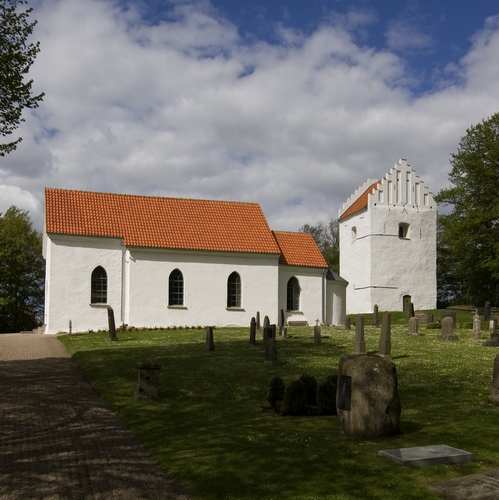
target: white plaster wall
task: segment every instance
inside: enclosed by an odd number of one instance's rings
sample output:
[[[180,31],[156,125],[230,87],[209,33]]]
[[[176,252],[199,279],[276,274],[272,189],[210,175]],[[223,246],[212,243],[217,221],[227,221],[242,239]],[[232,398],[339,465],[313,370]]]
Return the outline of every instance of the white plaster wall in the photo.
[[[249,326],[251,318],[259,311],[262,319],[266,314],[272,323],[276,323],[278,307],[277,297],[278,289],[278,255],[240,254],[143,249],[131,248],[127,257],[125,275],[129,293],[124,322],[137,327],[172,326],[196,326],[201,325],[226,326],[230,325]],[[184,281],[184,307],[168,307],[168,280],[171,272],[177,268],[182,272]],[[242,288],[240,309],[227,309],[227,278],[234,271],[238,272],[241,278]]]
[[[285,321],[307,321],[309,325],[315,325],[318,318],[321,323],[324,321],[324,301],[323,290],[324,270],[319,268],[312,268],[293,266],[279,265],[279,312],[282,308],[285,313]],[[287,284],[289,280],[293,276],[298,279],[300,288],[300,310],[293,313],[286,311],[287,291]]]
[[[327,294],[326,317],[326,324],[337,326],[344,326],[346,319],[346,294],[347,282],[328,280],[327,283]]]
[[[46,239],[45,249],[46,263],[45,315],[46,333],[53,334],[61,331],[68,332],[71,319],[73,332],[103,329],[108,329],[108,321],[107,310],[90,305],[91,279],[91,272],[99,265],[106,269],[108,281],[108,303],[114,311],[117,324],[121,315],[122,242],[120,239],[49,235]]]

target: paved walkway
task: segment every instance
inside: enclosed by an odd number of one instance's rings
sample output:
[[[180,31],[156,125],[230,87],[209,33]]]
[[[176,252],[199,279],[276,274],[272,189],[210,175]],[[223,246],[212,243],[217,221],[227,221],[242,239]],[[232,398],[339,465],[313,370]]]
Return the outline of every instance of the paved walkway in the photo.
[[[0,337],[0,499],[4,500],[54,500],[165,499],[188,500],[181,490],[153,460],[132,433],[104,403],[86,381],[62,344],[54,337],[38,334],[7,334]]]

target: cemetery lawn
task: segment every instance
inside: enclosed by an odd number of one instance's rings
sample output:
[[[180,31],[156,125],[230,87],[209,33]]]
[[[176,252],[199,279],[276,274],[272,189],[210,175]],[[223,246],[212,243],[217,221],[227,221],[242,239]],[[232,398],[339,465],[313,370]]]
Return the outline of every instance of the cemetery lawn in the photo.
[[[257,346],[249,346],[249,328],[219,328],[214,331],[215,352],[205,351],[205,329],[186,329],[118,332],[118,342],[110,342],[107,333],[90,333],[59,337],[72,354],[75,361],[101,396],[142,441],[156,460],[197,500],[238,499],[292,500],[437,499],[426,487],[430,484],[499,467],[499,447],[497,443],[499,424],[499,407],[487,401],[491,388],[494,358],[499,349],[482,346],[483,341],[473,339],[471,330],[457,329],[458,341],[444,341],[438,338],[439,330],[420,328],[420,337],[407,336],[407,325],[392,325],[392,356],[397,368],[399,395],[402,407],[400,436],[385,439],[363,440],[341,435],[337,416],[303,417],[283,417],[265,409],[268,383],[272,377],[279,376],[288,383],[304,374],[314,375],[320,384],[328,375],[336,374],[340,356],[352,353],[355,331],[337,327],[322,327],[322,345],[315,348],[311,328],[289,328],[289,339],[278,338],[279,367],[265,365],[260,330],[257,334]],[[378,450],[444,444],[474,453],[474,460],[466,463],[415,468],[399,465],[378,454]],[[135,401],[138,360],[161,363],[159,400],[154,402]],[[367,352],[377,352],[380,330],[366,325],[365,337]],[[481,332],[485,340],[489,338],[488,332]]]

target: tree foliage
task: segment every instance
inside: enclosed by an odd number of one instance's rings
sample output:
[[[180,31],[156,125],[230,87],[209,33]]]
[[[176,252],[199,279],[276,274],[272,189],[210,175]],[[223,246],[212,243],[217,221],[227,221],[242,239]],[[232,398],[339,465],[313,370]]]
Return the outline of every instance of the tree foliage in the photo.
[[[0,214],[0,333],[30,330],[37,326],[43,310],[44,290],[44,273],[45,265],[42,253],[42,238],[40,233],[33,229],[28,212],[11,205],[4,215]]]
[[[301,232],[307,232],[311,234],[316,242],[330,269],[339,274],[339,224],[337,219],[331,219],[329,223],[319,222],[315,225],[305,224],[298,230]]]
[[[436,197],[437,202],[450,207],[452,212],[438,216],[441,232],[439,239],[439,282],[450,284],[454,283],[456,299],[462,302],[470,302],[475,305],[482,305],[486,300],[499,305],[499,198],[497,194],[499,183],[499,112],[488,119],[469,128],[460,142],[457,152],[452,154],[451,161],[452,169],[449,176],[451,187],[442,190]],[[451,283],[447,280],[452,276]]]
[[[26,0],[0,0],[0,134],[4,137],[10,136],[19,126],[23,120],[22,113],[25,108],[33,109],[38,107],[38,103],[43,99],[44,94],[32,95],[32,80],[25,81],[25,76],[28,72],[39,50],[39,42],[31,43],[28,40],[33,31],[36,21],[29,23],[28,18],[33,9],[20,10],[19,7],[26,4]],[[16,140],[0,145],[0,156],[4,156],[16,149],[17,145],[22,139],[18,137]]]

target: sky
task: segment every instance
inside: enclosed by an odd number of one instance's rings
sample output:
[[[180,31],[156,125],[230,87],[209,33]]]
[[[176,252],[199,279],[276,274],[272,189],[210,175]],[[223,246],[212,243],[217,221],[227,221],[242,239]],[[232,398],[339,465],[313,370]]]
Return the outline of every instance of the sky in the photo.
[[[403,157],[435,194],[449,185],[450,161],[467,129],[499,111],[499,5],[496,0],[290,0],[29,0],[37,25],[33,36],[42,49],[29,73],[35,93],[46,92],[39,109],[24,112],[25,121],[15,135],[24,137],[16,151],[0,159],[0,212],[12,205],[28,210],[37,229],[43,229],[44,187],[160,196],[259,202],[272,229],[296,231],[303,225],[336,218],[343,202],[369,178],[380,179]]]

